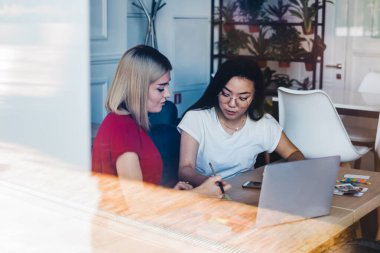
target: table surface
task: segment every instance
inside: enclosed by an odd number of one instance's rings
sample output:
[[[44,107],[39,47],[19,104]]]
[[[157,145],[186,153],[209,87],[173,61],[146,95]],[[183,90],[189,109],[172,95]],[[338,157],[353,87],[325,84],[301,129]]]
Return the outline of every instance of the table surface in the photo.
[[[380,94],[368,93],[345,89],[330,87],[324,87],[323,90],[328,94],[335,106],[335,107],[344,109],[361,110],[367,111],[380,112]]]
[[[378,207],[380,200],[380,190],[372,185],[380,185],[380,173],[377,173],[364,170],[360,170],[345,168],[341,168],[338,174],[338,178],[343,178],[344,174],[369,175],[371,183],[369,186],[370,191],[366,192],[362,197],[342,196],[338,196],[334,195],[332,204],[333,208],[337,208],[352,211],[354,215],[354,221],[357,221],[366,214]],[[228,194],[233,200],[244,203],[257,206],[259,198],[260,190],[244,189],[240,186],[248,180],[257,181],[262,181],[262,174],[265,167],[260,167],[255,170],[249,171],[227,180],[233,187]]]
[[[328,216],[261,229],[254,229],[257,207],[227,200],[212,199],[191,192],[177,191],[146,184],[122,180],[114,177],[62,169],[54,161],[45,162],[31,155],[28,162],[13,155],[12,163],[0,164],[0,200],[2,204],[0,216],[2,226],[0,252],[125,252],[126,249],[141,252],[316,252],[323,250],[324,245],[332,238],[338,235],[365,214],[380,205],[380,174],[371,172],[348,170],[340,171],[371,175],[372,184],[368,192],[361,198],[342,196],[334,197],[334,206]],[[232,179],[233,189],[230,196],[248,194],[240,188],[242,181],[253,179],[258,175],[243,175]],[[250,191],[244,202],[253,201],[259,197]]]
[[[324,87],[322,90],[329,96],[334,105],[338,109],[345,109],[353,111],[363,111],[373,112],[377,113],[380,112],[380,94],[368,93],[332,87]],[[272,101],[276,102],[278,101],[278,97],[272,97]]]

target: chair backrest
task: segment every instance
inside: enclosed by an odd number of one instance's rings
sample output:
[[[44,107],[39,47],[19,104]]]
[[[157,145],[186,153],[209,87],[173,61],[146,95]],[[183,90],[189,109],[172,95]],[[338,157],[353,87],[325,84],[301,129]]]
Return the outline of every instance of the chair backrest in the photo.
[[[156,125],[152,125],[150,129],[149,134],[160,153],[163,164],[163,171],[160,184],[169,187],[173,187],[178,181],[179,152],[180,148],[180,134],[177,129],[176,125],[162,124],[158,124]]]
[[[171,101],[166,101],[165,104],[162,109],[161,112],[155,113],[149,113],[149,120],[151,125],[164,124],[166,124],[177,125],[178,121],[178,110],[175,104]]]
[[[342,163],[355,160],[361,157],[352,144],[348,135],[334,106],[327,94],[320,90],[309,90],[307,91],[293,90],[280,87],[278,90],[279,112],[279,122],[288,138],[302,151],[306,158],[315,158],[329,156],[340,155]]]
[[[358,89],[359,93],[360,92],[377,93],[380,94],[380,73],[378,72],[368,72],[364,77]]]

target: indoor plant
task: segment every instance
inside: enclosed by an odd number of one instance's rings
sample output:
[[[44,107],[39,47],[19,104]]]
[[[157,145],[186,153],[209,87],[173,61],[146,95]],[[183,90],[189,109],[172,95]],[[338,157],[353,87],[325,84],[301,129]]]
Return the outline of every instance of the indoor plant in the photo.
[[[240,49],[244,49],[247,48],[247,44],[249,43],[248,36],[248,34],[241,30],[233,29],[231,29],[224,34],[219,42],[219,49],[222,54],[229,55],[234,55],[238,54]]]
[[[261,11],[262,6],[265,1],[266,0],[236,0],[239,5],[241,12],[241,14],[246,16],[249,21],[249,22],[256,23],[260,17]],[[259,26],[254,24],[249,25],[250,32],[258,32],[259,30]]]
[[[302,24],[303,33],[306,35],[312,34],[314,31],[314,24],[315,20],[318,10],[322,8],[323,6],[320,0],[289,0],[291,4],[289,11],[292,15],[302,20]],[[332,3],[332,1],[328,0],[326,0],[326,3]],[[309,4],[310,1],[313,1],[313,3]]]
[[[295,27],[279,25],[272,28],[274,32],[273,33],[270,39],[273,48],[273,52],[272,54],[274,59],[278,61],[280,67],[289,67],[291,60],[297,58],[297,54],[302,47],[301,42],[305,41],[305,38],[301,37],[299,31]]]
[[[266,38],[268,30],[261,29],[259,32],[257,37],[250,35],[249,36],[250,43],[247,45],[247,49],[251,54],[257,58],[256,60],[259,66],[262,68],[266,67],[267,63],[266,57],[267,58],[271,55],[272,51],[271,43],[269,38]]]
[[[234,28],[234,26],[233,22],[235,22],[235,11],[237,10],[237,6],[238,7],[236,2],[230,2],[225,6],[216,7],[216,15],[218,16],[217,21],[222,23],[224,31],[227,32]]]
[[[313,71],[317,62],[318,58],[318,57],[322,57],[323,53],[326,48],[326,44],[325,44],[322,39],[318,34],[315,39],[315,40],[311,39],[311,43],[307,43],[309,44],[309,49],[301,48],[299,50],[297,54],[296,55],[301,59],[304,61],[306,71]],[[312,45],[310,50],[310,44]]]
[[[269,5],[265,8],[264,9],[266,13],[270,16],[274,18],[273,20],[279,22],[286,22],[285,18],[284,20],[284,15],[287,13],[290,6],[290,4],[285,4],[284,5],[283,0],[278,0],[278,1],[277,5]]]

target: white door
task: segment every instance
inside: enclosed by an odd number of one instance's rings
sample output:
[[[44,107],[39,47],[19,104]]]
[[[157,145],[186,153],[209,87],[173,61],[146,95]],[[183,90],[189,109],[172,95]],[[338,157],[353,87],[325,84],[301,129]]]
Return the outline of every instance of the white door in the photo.
[[[327,47],[325,53],[324,64],[323,87],[333,86],[337,86],[348,89],[357,89],[358,85],[365,74],[370,71],[380,71],[380,24],[379,20],[380,14],[380,1],[376,0],[340,0],[333,3],[335,4],[327,4],[326,13],[326,27],[325,40]]]

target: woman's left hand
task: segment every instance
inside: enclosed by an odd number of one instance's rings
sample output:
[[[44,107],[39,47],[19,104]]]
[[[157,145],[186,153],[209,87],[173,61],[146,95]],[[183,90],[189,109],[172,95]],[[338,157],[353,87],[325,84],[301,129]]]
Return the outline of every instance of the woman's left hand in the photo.
[[[187,182],[181,181],[179,181],[174,187],[174,189],[179,190],[192,190],[193,188],[193,186]]]

